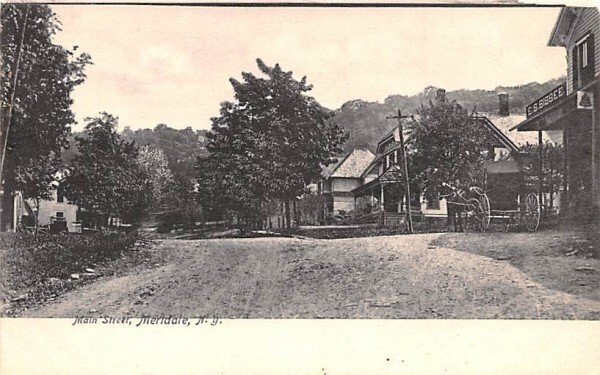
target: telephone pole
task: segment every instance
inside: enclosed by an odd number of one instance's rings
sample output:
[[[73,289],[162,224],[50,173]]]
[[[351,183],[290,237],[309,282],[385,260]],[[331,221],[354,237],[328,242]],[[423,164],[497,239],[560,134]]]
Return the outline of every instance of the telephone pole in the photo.
[[[409,118],[413,119],[415,118],[411,115],[402,116],[400,108],[395,116],[386,117],[389,119],[398,119],[398,127],[400,143],[401,154],[403,162],[403,170],[405,178],[406,194],[407,225],[408,231],[409,233],[413,233],[413,228],[411,208],[410,198],[411,196],[410,192],[409,177],[408,165],[406,155],[403,132],[403,125],[402,120],[405,118]]]

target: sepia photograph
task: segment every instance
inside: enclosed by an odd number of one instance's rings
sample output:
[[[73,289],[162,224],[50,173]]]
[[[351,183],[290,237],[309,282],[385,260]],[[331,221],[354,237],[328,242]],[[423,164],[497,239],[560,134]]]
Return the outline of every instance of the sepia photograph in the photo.
[[[1,5],[0,244],[0,317],[18,323],[36,318],[65,318],[68,326],[221,326],[224,320],[348,320],[600,321],[600,113],[600,47],[595,50],[595,36],[600,36],[600,11],[592,6],[508,3],[449,3],[61,3],[5,2]]]

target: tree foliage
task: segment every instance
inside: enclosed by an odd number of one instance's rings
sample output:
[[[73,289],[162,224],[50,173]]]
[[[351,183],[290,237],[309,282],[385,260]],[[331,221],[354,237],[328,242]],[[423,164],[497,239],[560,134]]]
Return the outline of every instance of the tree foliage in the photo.
[[[172,180],[161,206],[162,214],[158,217],[162,227],[166,230],[170,230],[174,224],[190,225],[201,219],[202,210],[196,198],[195,191],[196,162],[198,157],[207,155],[206,144],[206,130],[194,130],[190,127],[183,129],[175,129],[163,124],[159,124],[153,129],[139,129],[134,131],[126,127],[121,134],[124,140],[133,141],[139,146],[146,146],[151,150],[158,150],[165,156],[168,168],[172,174]]]
[[[168,162],[168,166],[174,175],[185,176],[192,178],[195,174],[195,166],[198,157],[207,154],[206,147],[205,130],[194,130],[190,127],[183,129],[178,129],[172,128],[164,124],[159,124],[153,129],[142,129],[132,130],[126,127],[121,134],[124,140],[134,141],[137,146],[148,146],[154,149],[160,149],[164,154]]]
[[[137,158],[137,164],[141,171],[146,176],[146,180],[143,185],[148,185],[152,187],[151,202],[151,206],[156,209],[161,207],[168,202],[168,198],[172,195],[175,186],[175,181],[172,173],[168,166],[168,162],[164,152],[160,149],[154,149],[147,146],[142,146],[139,151]]]
[[[490,136],[489,131],[471,116],[466,109],[454,102],[443,101],[424,106],[419,110],[417,120],[411,124],[408,140],[410,167],[411,176],[421,191],[432,197],[439,193],[443,182],[450,183],[464,188],[471,185],[482,184],[482,163],[490,146]]]
[[[553,205],[555,195],[560,189],[563,179],[563,169],[564,147],[547,141],[542,145],[543,160],[542,175],[543,191],[550,194],[550,200],[549,204]],[[539,144],[527,144],[522,147],[523,157],[523,172],[528,190],[533,191],[537,191],[539,184]]]
[[[136,222],[151,205],[153,194],[153,188],[152,181],[138,163],[138,151],[133,143],[122,140],[116,131],[118,118],[106,113],[101,113],[99,117],[93,118],[88,118],[83,137],[76,137],[78,153],[72,161],[67,176],[64,181],[65,196],[86,210],[107,216],[114,215],[121,217],[125,222]]]
[[[70,125],[74,123],[74,117],[70,107],[72,103],[71,94],[74,88],[85,80],[84,69],[91,61],[89,54],[75,55],[76,46],[70,51],[52,42],[52,38],[60,29],[60,24],[56,16],[47,5],[2,3],[1,14],[2,27],[1,32],[2,74],[0,78],[2,102],[2,111],[5,115],[10,104],[11,93],[16,89],[12,118],[8,135],[7,148],[3,175],[5,196],[9,198],[14,190],[22,190],[26,198],[47,198],[50,193],[50,185],[61,165],[59,160],[62,148],[68,146],[67,138],[70,132]],[[15,67],[23,24],[26,26],[22,47],[22,55],[17,78],[17,84],[14,88]]]
[[[308,183],[319,179],[322,166],[333,162],[333,157],[341,152],[345,137],[341,128],[337,123],[327,121],[331,113],[306,93],[312,89],[304,77],[300,80],[293,79],[293,72],[286,72],[277,64],[273,67],[266,66],[259,58],[257,65],[266,78],[256,76],[250,73],[242,73],[243,81],[230,79],[235,93],[235,101],[221,103],[220,116],[212,119],[212,129],[207,135],[209,156],[200,160],[198,168],[201,200],[206,207],[215,206],[214,201],[229,209],[246,215],[260,212],[261,201],[278,200],[288,202],[301,194]]]

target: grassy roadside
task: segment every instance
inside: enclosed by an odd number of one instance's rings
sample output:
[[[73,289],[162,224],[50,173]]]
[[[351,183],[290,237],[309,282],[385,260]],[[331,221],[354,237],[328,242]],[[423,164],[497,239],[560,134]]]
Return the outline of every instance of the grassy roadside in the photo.
[[[63,293],[98,278],[115,272],[115,262],[120,261],[128,266],[139,263],[145,259],[143,253],[144,243],[136,233],[116,233],[85,235],[34,235],[11,233],[1,233],[0,238],[0,262],[2,266],[0,272],[0,316],[18,316],[20,312],[36,305],[53,300]]]
[[[563,225],[552,228],[546,228],[533,233],[525,232],[513,232],[461,233],[449,233],[442,236],[431,244],[435,246],[449,248],[483,256],[503,262],[507,262],[521,271],[533,280],[549,288],[600,301],[600,227],[597,223],[584,225]]]

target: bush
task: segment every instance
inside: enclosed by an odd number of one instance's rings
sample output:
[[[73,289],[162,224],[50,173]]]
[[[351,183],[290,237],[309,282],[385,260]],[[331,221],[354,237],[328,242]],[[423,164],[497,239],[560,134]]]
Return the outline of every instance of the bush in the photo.
[[[86,268],[93,268],[108,261],[117,259],[134,248],[139,238],[136,233],[99,233],[88,235],[42,235],[34,236],[29,234],[1,233],[0,238],[0,260],[2,264],[2,273],[0,277],[0,291],[6,301],[12,298],[7,295],[9,290],[26,295],[28,300],[40,301],[60,293],[71,288],[70,275],[74,273],[84,273]]]

